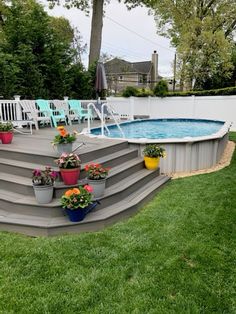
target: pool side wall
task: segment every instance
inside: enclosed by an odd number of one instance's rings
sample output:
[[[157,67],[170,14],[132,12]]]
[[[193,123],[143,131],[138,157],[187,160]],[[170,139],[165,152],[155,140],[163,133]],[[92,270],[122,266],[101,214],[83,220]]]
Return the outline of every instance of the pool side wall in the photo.
[[[166,157],[160,160],[160,172],[168,174],[178,172],[189,172],[191,171],[210,168],[217,164],[220,160],[227,144],[228,140],[228,132],[222,138],[218,138],[201,141],[195,141],[180,143],[156,143],[158,144],[166,149]],[[146,144],[131,143],[130,146],[139,148],[139,152],[142,157],[142,152]]]

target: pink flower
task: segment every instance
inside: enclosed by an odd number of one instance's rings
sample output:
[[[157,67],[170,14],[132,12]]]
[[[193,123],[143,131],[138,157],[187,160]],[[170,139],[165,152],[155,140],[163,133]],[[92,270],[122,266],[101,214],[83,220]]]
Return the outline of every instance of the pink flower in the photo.
[[[92,193],[93,191],[93,190],[92,186],[88,185],[85,185],[84,188],[87,192]]]
[[[41,174],[41,170],[40,169],[36,169],[33,171],[33,175],[36,176],[40,176]]]

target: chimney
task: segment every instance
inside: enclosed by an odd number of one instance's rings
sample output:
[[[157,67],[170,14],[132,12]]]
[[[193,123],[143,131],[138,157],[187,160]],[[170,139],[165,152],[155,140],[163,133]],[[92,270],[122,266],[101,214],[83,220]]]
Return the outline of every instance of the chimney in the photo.
[[[151,80],[153,83],[154,86],[157,82],[158,76],[158,55],[156,50],[155,49],[152,55],[152,69]]]

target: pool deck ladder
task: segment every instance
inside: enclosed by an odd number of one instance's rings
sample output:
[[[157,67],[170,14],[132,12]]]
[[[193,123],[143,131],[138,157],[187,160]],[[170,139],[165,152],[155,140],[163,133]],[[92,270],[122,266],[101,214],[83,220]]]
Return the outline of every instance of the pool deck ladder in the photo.
[[[121,134],[122,138],[125,138],[125,135],[120,125],[118,120],[114,114],[111,106],[106,103],[103,103],[101,107],[101,113],[99,110],[94,104],[95,103],[89,103],[87,109],[88,107],[88,110],[93,108],[96,113],[98,117],[101,121],[101,136],[104,137],[104,129],[106,129],[107,133],[110,134],[110,130],[108,128],[106,124],[106,117],[104,113],[105,106],[111,116],[119,130]],[[89,117],[88,119],[88,133],[92,132],[91,131],[91,122]]]

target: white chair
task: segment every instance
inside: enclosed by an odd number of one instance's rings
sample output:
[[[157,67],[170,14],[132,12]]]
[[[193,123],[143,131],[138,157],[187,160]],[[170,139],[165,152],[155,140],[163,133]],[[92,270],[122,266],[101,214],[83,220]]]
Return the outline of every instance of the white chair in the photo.
[[[21,99],[20,104],[23,110],[23,113],[25,113],[29,119],[30,120],[32,120],[35,125],[36,129],[39,130],[39,122],[43,122],[43,124],[48,123],[50,123],[51,128],[52,127],[52,123],[50,115],[48,115],[48,113],[37,109],[34,100],[22,100]]]
[[[56,110],[63,110],[65,113],[66,118],[67,118],[69,126],[70,125],[72,125],[72,121],[71,120],[75,118],[73,114],[71,114],[69,107],[66,101],[61,100],[57,100],[58,99],[50,101],[51,102],[52,102],[55,109]]]

